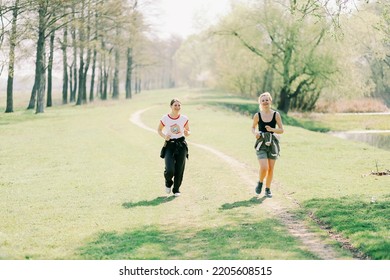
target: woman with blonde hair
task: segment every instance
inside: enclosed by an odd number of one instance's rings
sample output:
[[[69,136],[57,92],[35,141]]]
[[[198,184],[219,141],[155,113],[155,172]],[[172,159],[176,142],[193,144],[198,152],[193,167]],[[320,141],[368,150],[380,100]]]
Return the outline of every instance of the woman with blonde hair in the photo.
[[[260,111],[253,116],[252,131],[253,135],[256,137],[256,143],[255,145],[256,153],[259,163],[259,180],[255,189],[257,196],[261,193],[264,181],[265,179],[265,196],[272,198],[271,185],[276,159],[278,158],[280,149],[279,144],[279,138],[274,134],[282,134],[284,131],[281,117],[279,112],[276,111],[271,108],[272,102],[272,98],[269,92],[264,92],[259,96],[258,100]]]

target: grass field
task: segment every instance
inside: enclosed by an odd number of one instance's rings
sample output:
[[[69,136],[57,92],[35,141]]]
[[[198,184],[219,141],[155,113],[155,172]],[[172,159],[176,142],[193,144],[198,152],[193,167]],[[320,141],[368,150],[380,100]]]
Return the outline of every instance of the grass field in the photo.
[[[335,246],[340,258],[351,258],[350,252],[345,251],[308,217],[312,213],[326,227],[348,239],[353,246],[372,259],[390,259],[389,223],[390,213],[389,177],[362,176],[374,169],[377,162],[382,169],[390,168],[390,153],[376,148],[288,125],[282,138],[282,153],[276,167],[274,196],[273,200],[257,200],[253,198],[253,186],[239,176],[238,172],[212,154],[190,144],[190,153],[180,198],[165,198],[163,182],[163,161],[158,157],[162,139],[156,134],[130,123],[130,116],[139,110],[148,109],[141,116],[143,124],[155,129],[162,114],[169,112],[169,100],[178,96],[183,102],[182,113],[189,116],[192,135],[188,141],[210,146],[241,162],[251,171],[257,171],[257,162],[253,149],[254,139],[250,132],[251,121],[250,114],[238,113],[226,108],[225,104],[253,104],[253,100],[245,100],[209,91],[183,90],[143,92],[130,100],[98,102],[80,107],[70,105],[51,108],[38,115],[20,108],[13,114],[2,114],[0,118],[0,200],[0,259],[319,259],[315,254],[303,246],[300,240],[290,234],[286,226],[268,207],[273,201],[287,206],[328,244]]]

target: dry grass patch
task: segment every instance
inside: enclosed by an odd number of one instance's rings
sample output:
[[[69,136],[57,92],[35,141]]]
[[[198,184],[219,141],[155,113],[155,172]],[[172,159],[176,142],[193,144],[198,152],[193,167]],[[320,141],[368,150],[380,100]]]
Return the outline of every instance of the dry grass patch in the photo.
[[[316,105],[315,110],[316,112],[325,113],[356,113],[379,112],[388,112],[389,108],[386,106],[382,100],[371,98],[359,98],[357,99],[340,99],[336,101],[319,100]]]

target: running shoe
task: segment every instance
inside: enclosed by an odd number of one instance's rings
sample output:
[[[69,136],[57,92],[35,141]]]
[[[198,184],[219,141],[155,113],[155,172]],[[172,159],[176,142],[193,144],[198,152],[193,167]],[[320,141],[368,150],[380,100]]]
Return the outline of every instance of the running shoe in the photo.
[[[272,198],[272,194],[270,188],[266,188],[265,191],[265,196],[269,198]]]
[[[256,194],[260,195],[259,194],[261,193],[263,184],[262,182],[258,182],[257,187],[255,189]]]

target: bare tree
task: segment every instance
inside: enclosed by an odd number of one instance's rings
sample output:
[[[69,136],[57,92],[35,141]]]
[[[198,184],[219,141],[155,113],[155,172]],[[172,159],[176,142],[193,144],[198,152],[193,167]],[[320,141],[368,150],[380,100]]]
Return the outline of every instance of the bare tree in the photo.
[[[76,1],[72,1],[72,8],[71,6],[72,11],[71,16],[72,14],[72,23],[70,31],[71,33],[72,44],[73,54],[73,58],[72,62],[69,67],[70,76],[69,76],[70,98],[70,102],[74,102],[76,99],[76,94],[78,81],[77,70],[77,50],[76,29],[74,22],[76,21]]]
[[[50,41],[49,48],[49,56],[47,70],[48,81],[47,86],[47,101],[46,105],[47,107],[51,107],[52,105],[52,73],[53,69],[54,53],[54,47],[55,33],[55,29],[54,25],[51,29],[49,43]]]
[[[36,109],[36,113],[43,113],[44,111],[45,86],[46,80],[45,70],[46,66],[45,55],[45,44],[47,23],[46,19],[48,4],[46,1],[40,1],[38,4],[38,14],[39,18],[38,33],[38,38],[36,52],[35,75],[34,89],[35,91],[33,94],[37,96]]]
[[[67,53],[68,41],[68,24],[65,24],[63,28],[63,38],[60,42],[62,53],[63,78],[62,85],[62,104],[67,104],[68,102],[68,85],[69,81],[68,70]],[[66,13],[66,8],[64,8],[64,13]],[[67,18],[64,20],[67,21]]]
[[[35,78],[29,104],[27,109],[31,109],[36,108],[36,113],[43,113],[45,105],[46,79],[46,48],[45,50],[47,36],[49,36],[56,28],[60,28],[62,27],[55,24],[66,15],[60,13],[57,17],[56,11],[61,10],[63,6],[68,4],[66,0],[37,0],[31,2],[32,7],[30,8],[37,12],[38,19],[37,34],[38,32],[36,48],[35,71]],[[51,33],[47,31],[51,29]],[[54,29],[53,26],[56,26]]]
[[[19,0],[15,0],[15,2],[12,11],[12,23],[10,39],[9,62],[8,72],[7,89],[7,104],[6,108],[5,113],[9,113],[13,112],[13,88],[14,76],[15,56],[15,52],[17,36],[16,34],[17,32],[17,19],[19,11]]]

